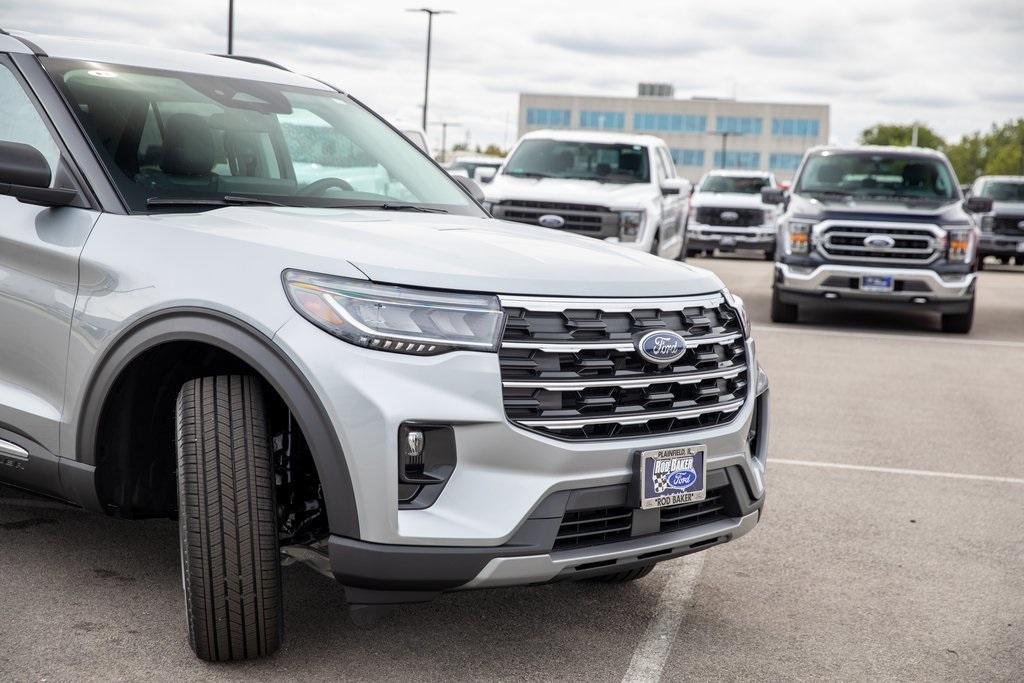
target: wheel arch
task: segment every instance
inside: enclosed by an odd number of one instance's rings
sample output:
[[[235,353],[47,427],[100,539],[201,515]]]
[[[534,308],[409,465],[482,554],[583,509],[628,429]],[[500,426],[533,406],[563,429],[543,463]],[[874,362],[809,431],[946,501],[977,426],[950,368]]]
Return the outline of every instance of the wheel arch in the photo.
[[[288,407],[303,433],[320,477],[332,533],[359,538],[359,526],[351,478],[340,442],[325,408],[307,379],[280,347],[265,334],[243,321],[222,312],[199,308],[174,308],[151,314],[135,322],[112,342],[93,372],[84,390],[76,435],[76,452],[79,465],[93,469],[95,486],[98,493],[104,473],[100,457],[100,443],[105,419],[109,418],[112,393],[138,360],[168,344],[185,343],[200,344],[229,354],[247,365],[273,389]]]

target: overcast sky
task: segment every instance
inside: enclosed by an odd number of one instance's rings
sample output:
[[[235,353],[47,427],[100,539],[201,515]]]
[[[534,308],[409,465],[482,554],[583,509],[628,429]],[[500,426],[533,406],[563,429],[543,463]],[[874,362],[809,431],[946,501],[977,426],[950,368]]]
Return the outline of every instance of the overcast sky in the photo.
[[[433,7],[457,11],[435,19],[430,118],[461,123],[456,138],[469,134],[473,144],[514,142],[518,92],[632,95],[639,80],[674,83],[677,96],[736,96],[740,99],[831,104],[832,137],[839,142],[853,142],[861,129],[877,122],[925,121],[949,139],[1024,114],[1024,0],[788,0],[784,2],[645,0],[638,2],[431,0]],[[264,57],[322,78],[362,99],[387,117],[418,122],[422,97],[426,17],[403,11],[421,0],[360,2],[299,0],[236,0],[236,52]],[[225,51],[226,0],[1,0],[0,27],[215,52]],[[439,142],[440,127],[431,126],[430,137]]]

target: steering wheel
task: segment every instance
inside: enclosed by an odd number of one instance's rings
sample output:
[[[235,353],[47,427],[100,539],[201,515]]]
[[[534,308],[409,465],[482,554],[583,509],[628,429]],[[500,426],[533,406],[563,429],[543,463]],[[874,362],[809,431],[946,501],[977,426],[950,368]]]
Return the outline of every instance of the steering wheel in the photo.
[[[304,196],[323,196],[324,192],[331,188],[338,188],[347,191],[353,191],[354,189],[348,181],[335,177],[326,177],[313,182],[303,188],[299,191],[299,195]]]

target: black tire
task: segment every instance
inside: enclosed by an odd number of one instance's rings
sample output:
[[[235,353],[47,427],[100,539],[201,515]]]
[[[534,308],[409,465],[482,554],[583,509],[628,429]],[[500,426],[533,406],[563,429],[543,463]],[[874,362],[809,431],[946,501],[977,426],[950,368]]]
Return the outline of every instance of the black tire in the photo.
[[[973,325],[974,311],[974,300],[972,297],[969,309],[966,313],[958,314],[943,314],[941,321],[942,331],[948,333],[965,334],[969,333]]]
[[[198,657],[207,661],[244,660],[267,656],[279,649],[283,634],[283,606],[275,502],[275,480],[270,454],[261,384],[256,378],[245,376],[215,376],[187,381],[178,394],[176,408],[178,494],[182,571],[190,645]]]
[[[978,270],[982,272],[985,268],[985,259],[986,258],[982,257],[978,259]],[[999,258],[996,260],[1001,262]]]
[[[775,261],[775,253],[774,249],[764,251],[764,259],[767,261]]]
[[[788,304],[781,301],[779,291],[774,287],[772,291],[771,312],[771,320],[775,323],[798,323],[799,309],[796,304]]]
[[[637,568],[609,574],[593,577],[585,580],[595,583],[624,583],[644,578],[652,572],[655,566],[654,564],[649,564]]]

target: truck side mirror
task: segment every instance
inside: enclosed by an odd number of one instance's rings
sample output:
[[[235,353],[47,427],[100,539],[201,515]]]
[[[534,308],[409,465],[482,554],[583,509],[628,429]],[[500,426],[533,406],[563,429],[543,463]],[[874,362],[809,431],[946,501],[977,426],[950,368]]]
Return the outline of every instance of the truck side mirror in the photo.
[[[460,175],[454,175],[453,177],[473,198],[476,202],[482,202],[485,200],[485,196],[482,190],[476,182],[466,176]]]
[[[51,170],[45,158],[39,150],[29,145],[14,142],[0,141],[0,194],[12,196],[24,203],[45,206],[65,206],[72,203],[77,197],[77,191],[68,189],[50,188]]]
[[[488,167],[481,167],[476,169],[475,174],[475,178],[476,182],[485,184],[491,182],[495,176],[497,169]]]
[[[765,204],[774,205],[778,205],[785,202],[785,193],[782,189],[769,187],[761,188],[761,201]]]
[[[663,196],[681,195],[684,191],[688,193],[690,188],[690,183],[686,179],[680,178],[665,178],[660,183],[661,192]]]
[[[993,210],[993,199],[989,197],[975,196],[971,196],[965,200],[964,205],[967,212],[974,213],[987,213]]]

